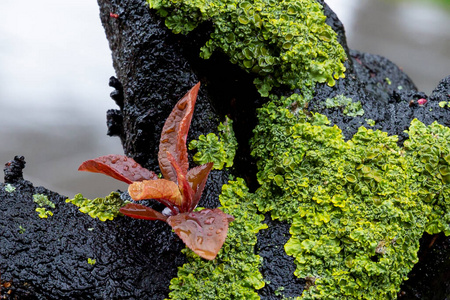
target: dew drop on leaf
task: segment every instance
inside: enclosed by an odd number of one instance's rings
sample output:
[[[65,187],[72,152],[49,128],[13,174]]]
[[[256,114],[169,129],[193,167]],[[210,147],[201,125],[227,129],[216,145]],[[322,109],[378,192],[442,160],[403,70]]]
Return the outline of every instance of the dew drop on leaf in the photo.
[[[207,221],[206,219],[204,223],[208,225],[212,224],[215,220],[215,218],[213,217],[208,218]]]
[[[166,134],[170,133],[175,132],[175,125],[165,131],[165,133],[168,133]]]
[[[184,101],[182,102],[177,104],[178,109],[183,110],[186,108],[187,102],[188,101]]]

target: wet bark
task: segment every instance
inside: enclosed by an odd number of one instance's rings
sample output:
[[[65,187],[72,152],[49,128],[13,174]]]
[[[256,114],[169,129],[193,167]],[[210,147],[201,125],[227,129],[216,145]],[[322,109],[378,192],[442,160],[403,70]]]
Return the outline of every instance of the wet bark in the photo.
[[[1,296],[12,299],[162,299],[168,296],[170,279],[176,277],[177,269],[186,260],[180,251],[184,246],[165,223],[118,218],[110,222],[101,222],[79,212],[77,207],[65,203],[65,197],[41,187],[35,187],[21,176],[26,160],[17,157],[5,167],[5,183],[0,185],[0,262]],[[164,22],[149,9],[145,0],[98,0],[101,21],[112,52],[112,59],[116,74],[109,82],[114,89],[111,95],[118,107],[107,112],[108,134],[120,138],[126,155],[134,158],[145,167],[158,172],[157,155],[161,129],[174,104],[198,81],[202,82],[188,140],[217,130],[217,126],[226,114],[233,119],[239,146],[233,174],[244,178],[252,189],[257,188],[255,163],[250,155],[249,140],[256,122],[255,111],[266,100],[258,94],[253,84],[253,76],[231,64],[225,56],[216,52],[207,62],[198,57],[199,49],[207,40],[211,31],[210,24],[204,24],[187,36],[174,35],[164,26]],[[325,114],[342,129],[347,140],[367,118],[376,121],[375,128],[399,135],[401,144],[406,137],[403,132],[414,117],[428,124],[436,120],[445,125],[450,126],[450,114],[436,109],[439,101],[447,101],[450,90],[450,77],[444,79],[429,97],[417,90],[413,82],[396,66],[385,58],[348,49],[343,26],[335,14],[325,5],[329,25],[336,31],[349,56],[346,78],[339,80],[334,88],[318,83],[310,108]],[[262,299],[278,299],[274,292],[278,286],[289,286],[289,296],[299,296],[305,285],[305,281],[294,278],[292,273],[295,268],[291,257],[269,246],[275,240],[285,243],[286,225],[271,221],[270,229],[259,234],[256,250],[265,259],[261,270],[266,280],[273,283],[259,291]],[[361,102],[366,113],[363,117],[347,117],[336,111],[318,107],[322,100],[342,94]],[[200,206],[217,207],[221,187],[227,180],[230,171],[213,171]],[[403,298],[419,294],[433,300],[433,289],[426,283],[431,273],[414,270],[414,280],[425,284],[405,285]],[[52,218],[40,219],[35,211],[34,194],[45,194],[55,205]],[[448,238],[440,237],[432,245],[444,251],[429,251],[423,254],[432,261],[449,255]],[[288,95],[291,91],[285,88],[277,88],[274,92],[280,95]],[[419,98],[429,99],[426,108],[415,104]],[[15,192],[5,191],[6,183],[15,186]],[[95,265],[88,264],[88,258],[96,259]],[[442,284],[442,289],[449,290],[449,282]],[[424,286],[418,292],[416,286]]]

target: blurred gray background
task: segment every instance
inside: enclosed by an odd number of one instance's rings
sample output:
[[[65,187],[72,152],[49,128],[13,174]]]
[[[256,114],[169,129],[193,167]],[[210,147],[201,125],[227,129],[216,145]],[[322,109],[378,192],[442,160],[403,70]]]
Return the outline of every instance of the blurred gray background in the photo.
[[[16,155],[24,155],[27,163],[23,176],[37,185],[41,185],[72,198],[78,192],[90,198],[104,196],[114,189],[126,189],[125,184],[102,175],[77,172],[78,165],[85,160],[112,153],[123,154],[119,139],[106,136],[106,110],[116,106],[108,96],[112,90],[108,85],[108,79],[114,72],[108,44],[98,16],[99,11],[95,0],[46,0],[34,1],[1,0],[0,7],[2,14],[0,18],[0,165],[2,166]],[[351,48],[385,56],[402,68],[423,92],[430,93],[441,79],[450,74],[450,15],[449,6],[440,6],[431,1],[335,0],[326,1],[337,14],[346,27],[348,43]]]

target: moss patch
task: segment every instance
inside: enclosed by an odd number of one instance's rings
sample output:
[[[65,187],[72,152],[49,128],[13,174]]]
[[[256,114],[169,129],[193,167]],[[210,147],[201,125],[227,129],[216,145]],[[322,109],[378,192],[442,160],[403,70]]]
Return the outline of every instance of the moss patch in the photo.
[[[55,208],[55,204],[49,200],[47,196],[43,194],[34,194],[33,196],[33,200],[39,207],[35,209],[39,214],[40,219],[41,218],[48,218],[49,216],[53,216],[53,212],[49,210],[47,210],[48,206],[50,208]]]
[[[330,126],[326,116],[305,111],[305,97],[294,95],[288,98],[273,99],[257,111],[259,120],[252,143],[253,154],[258,160],[258,180],[261,186],[254,194],[250,194],[240,179],[224,186],[221,201],[225,212],[235,216],[224,247],[215,261],[205,262],[185,249],[189,262],[179,269],[178,277],[171,281],[171,298],[176,299],[258,299],[255,289],[262,287],[263,281],[258,269],[260,258],[253,253],[256,240],[255,233],[264,227],[258,211],[271,213],[272,218],[286,221],[291,224],[291,238],[285,246],[286,252],[295,258],[297,269],[294,275],[308,279],[309,287],[301,297],[305,299],[384,299],[395,298],[400,285],[416,262],[420,238],[425,231],[432,233],[443,231],[450,235],[449,165],[450,129],[435,123],[428,127],[416,120],[412,122],[403,148],[397,147],[397,137],[361,127],[351,140],[345,142],[338,126]],[[207,60],[217,49],[228,55],[231,62],[256,75],[254,82],[262,96],[267,96],[274,86],[286,85],[292,89],[300,88],[308,98],[316,82],[326,82],[332,87],[336,79],[344,77],[345,51],[337,41],[335,32],[327,25],[320,4],[311,0],[257,0],[251,1],[223,0],[148,0],[149,5],[165,18],[165,23],[173,32],[186,34],[205,21],[213,22],[213,30],[210,39],[201,50],[201,56]],[[363,116],[362,103],[349,101],[345,98],[329,100],[330,104],[343,109],[348,116]],[[336,105],[334,100],[347,100],[343,105]],[[211,135],[209,145],[217,141]]]
[[[218,125],[219,137],[213,133],[210,133],[206,135],[200,135],[198,140],[192,140],[189,144],[189,150],[197,150],[197,153],[194,155],[193,160],[200,165],[210,162],[214,162],[213,169],[221,170],[224,166],[228,167],[232,167],[238,144],[232,126],[233,121],[226,116],[226,120]]]
[[[264,217],[258,214],[256,207],[253,203],[254,195],[250,194],[242,179],[235,180],[222,187],[222,193],[220,197],[221,208],[225,213],[233,215],[236,219],[230,225],[226,241],[215,260],[205,261],[188,249],[182,250],[187,256],[188,262],[178,269],[178,277],[171,280],[169,298],[174,299],[260,299],[255,290],[264,287],[264,282],[259,269],[261,262],[261,258],[253,253],[256,242],[256,233],[268,226],[262,223]]]
[[[364,116],[364,111],[362,107],[361,101],[353,102],[352,98],[345,97],[344,95],[339,95],[333,98],[327,98],[323,106],[327,108],[333,108],[340,109],[344,115],[352,117],[360,116]]]
[[[316,82],[326,82],[331,86],[335,85],[335,80],[344,77],[345,68],[343,64],[346,59],[345,51],[337,41],[337,35],[325,22],[326,18],[323,13],[321,5],[314,0],[227,0],[186,0],[182,1],[172,0],[148,0],[149,5],[165,18],[165,25],[175,33],[188,33],[204,21],[212,21],[214,28],[209,40],[201,50],[201,57],[208,59],[215,50],[219,49],[229,56],[232,63],[237,64],[242,68],[257,75],[254,82],[262,95],[267,97],[273,86],[286,85],[292,88],[312,88]]]
[[[450,129],[435,123],[428,127],[414,119],[408,131],[410,137],[401,148],[397,146],[397,137],[361,127],[352,139],[345,143],[338,126],[329,126],[323,116],[306,114],[301,111],[294,111],[292,107],[302,107],[302,98],[295,95],[289,98],[271,101],[258,111],[259,122],[253,141],[253,155],[259,159],[258,181],[262,185],[256,192],[256,204],[261,212],[271,212],[272,217],[291,222],[291,238],[285,246],[286,253],[295,257],[297,268],[295,273],[298,277],[313,279],[314,285],[303,293],[303,299],[330,298],[359,299],[363,298],[380,299],[395,298],[400,285],[416,262],[420,238],[425,231],[432,233],[443,231],[450,235],[450,187],[448,173],[450,154]]]
[[[78,194],[72,199],[67,199],[65,203],[71,203],[79,207],[79,209],[82,213],[86,213],[93,218],[98,218],[102,221],[111,220],[120,214],[119,209],[124,206],[127,202],[120,198],[120,194],[116,192],[112,192],[112,193],[104,198],[96,198],[92,200],[90,199],[84,198],[82,194]]]

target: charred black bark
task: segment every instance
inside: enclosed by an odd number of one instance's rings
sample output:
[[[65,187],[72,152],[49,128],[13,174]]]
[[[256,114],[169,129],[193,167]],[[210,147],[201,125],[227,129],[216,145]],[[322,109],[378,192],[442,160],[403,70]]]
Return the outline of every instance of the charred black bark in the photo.
[[[5,167],[5,184],[0,184],[0,252],[1,296],[12,299],[161,299],[168,296],[170,279],[176,276],[177,268],[186,261],[180,250],[185,247],[165,223],[141,221],[128,218],[117,218],[113,221],[101,222],[79,212],[76,206],[65,204],[65,198],[42,187],[35,187],[21,176],[25,163],[23,157],[17,157]],[[174,104],[198,81],[202,82],[188,140],[217,130],[217,126],[226,114],[233,119],[239,146],[234,174],[244,178],[253,189],[258,186],[255,179],[256,167],[250,155],[249,140],[256,122],[255,110],[266,100],[260,97],[252,83],[253,76],[231,64],[224,55],[216,53],[207,61],[198,58],[199,49],[209,37],[210,24],[202,25],[187,36],[174,35],[164,26],[164,22],[149,9],[145,0],[98,0],[101,21],[110,45],[116,76],[109,81],[114,90],[110,95],[119,108],[108,111],[108,135],[120,137],[126,155],[130,156],[149,169],[158,171],[157,157],[159,140],[162,127]],[[419,92],[411,80],[396,66],[385,58],[347,49],[344,27],[335,14],[325,5],[326,22],[338,33],[338,38],[348,54],[346,78],[338,80],[334,87],[318,84],[309,108],[327,115],[332,122],[340,127],[348,140],[368,118],[377,122],[373,128],[399,135],[401,143],[406,137],[403,132],[414,117],[428,124],[435,120],[449,127],[450,110],[435,109],[440,101],[450,101],[450,77],[445,78],[429,97]],[[270,229],[259,232],[256,250],[264,259],[261,271],[267,281],[274,282],[260,291],[261,299],[280,299],[273,293],[278,286],[290,285],[287,295],[297,295],[304,287],[306,281],[293,278],[294,260],[285,254],[282,247],[287,239],[287,225],[270,221]],[[320,107],[324,100],[339,95],[344,95],[362,103],[366,115],[354,117],[345,116],[340,110]],[[218,207],[218,195],[228,176],[228,171],[213,171],[200,206]],[[54,215],[46,219],[39,219],[33,197],[37,193],[46,195],[55,204]],[[437,261],[443,257],[448,257],[448,238],[438,238],[433,245],[441,250],[425,252],[424,256]],[[432,291],[426,281],[430,272],[420,271],[413,271],[416,286]],[[405,284],[404,293],[427,294]],[[274,92],[280,95],[289,95],[292,91],[279,87]],[[416,104],[419,98],[427,99],[427,104],[422,106]],[[443,290],[448,291],[450,284],[440,281]],[[283,262],[283,271],[275,272],[279,262]],[[14,187],[15,191],[6,191],[6,182]],[[96,259],[95,265],[88,264],[88,258]],[[279,243],[278,248],[271,247],[275,241]]]
[[[5,181],[16,190],[8,192],[4,184],[0,182],[0,255],[1,293],[2,299],[162,299],[167,296],[170,279],[176,276],[177,266],[184,264],[184,256],[179,253],[185,246],[172,232],[169,226],[162,222],[148,222],[127,218],[117,218],[113,221],[102,222],[78,211],[76,206],[65,203],[67,198],[42,187],[36,187],[21,176],[25,162],[23,157],[17,157],[14,161],[7,163],[5,170]],[[54,213],[46,219],[41,219],[35,209],[39,206],[32,201],[35,194],[44,194],[56,207],[50,210]],[[87,262],[89,258],[97,261],[92,265]],[[12,173],[16,174],[11,181]]]

